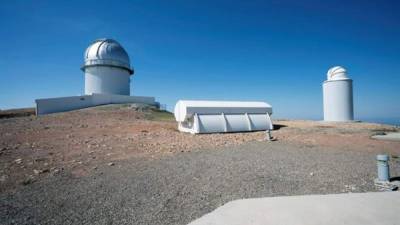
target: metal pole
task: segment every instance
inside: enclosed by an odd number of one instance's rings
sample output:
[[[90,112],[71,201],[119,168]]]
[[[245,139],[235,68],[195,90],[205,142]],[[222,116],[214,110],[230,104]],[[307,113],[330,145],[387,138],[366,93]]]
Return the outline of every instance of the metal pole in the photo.
[[[266,140],[268,141],[272,141],[272,139],[271,130],[267,129],[266,132]]]
[[[383,155],[377,155],[376,160],[377,158],[378,181],[379,179],[379,181],[388,182],[390,178],[390,174],[388,160],[389,162],[389,156],[385,154],[381,154]]]

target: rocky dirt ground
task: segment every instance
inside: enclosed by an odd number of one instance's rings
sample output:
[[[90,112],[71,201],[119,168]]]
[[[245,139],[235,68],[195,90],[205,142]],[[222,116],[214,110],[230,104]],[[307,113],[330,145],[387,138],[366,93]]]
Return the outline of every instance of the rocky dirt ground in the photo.
[[[10,112],[18,118],[0,119],[0,192],[7,191],[14,191],[18,185],[26,185],[44,176],[50,176],[64,170],[69,170],[78,176],[83,176],[103,164],[112,165],[121,160],[133,157],[158,157],[164,154],[172,154],[178,152],[186,152],[195,149],[206,149],[222,146],[231,146],[253,141],[265,141],[265,132],[193,135],[178,132],[176,123],[172,114],[148,109],[144,110],[133,109],[128,105],[115,105],[92,108],[70,112],[47,115],[37,117],[28,113],[26,109],[22,110],[23,115],[30,115],[22,117],[14,111]],[[366,123],[332,123],[309,121],[276,120],[273,135],[279,143],[291,143],[309,146],[317,146],[343,148],[351,148],[355,150],[364,151],[389,152],[395,155],[400,153],[400,142],[374,140],[369,137],[376,133],[387,131],[395,131],[400,129],[392,126]]]
[[[153,110],[136,110],[127,105],[113,105],[36,117],[32,115],[13,118],[7,115],[0,119],[0,201],[0,216],[6,216],[5,224],[23,223],[28,224],[58,224],[80,211],[90,210],[86,216],[73,218],[68,224],[93,224],[96,220],[100,224],[125,223],[125,218],[132,224],[183,224],[211,210],[229,200],[245,197],[256,197],[297,194],[330,193],[353,191],[374,191],[372,181],[375,174],[374,155],[382,152],[389,153],[393,160],[394,175],[399,175],[400,142],[376,140],[369,137],[374,134],[390,131],[399,131],[398,127],[366,123],[331,123],[312,121],[275,120],[274,142],[265,142],[265,132],[192,135],[178,132],[176,123],[170,113]],[[65,210],[73,214],[58,214],[53,210]],[[114,212],[113,217],[103,210]],[[88,210],[97,205],[97,209]]]

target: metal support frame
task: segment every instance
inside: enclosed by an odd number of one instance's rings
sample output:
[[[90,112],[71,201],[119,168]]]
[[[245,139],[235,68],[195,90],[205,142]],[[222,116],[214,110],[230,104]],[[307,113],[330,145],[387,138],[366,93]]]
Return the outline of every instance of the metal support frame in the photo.
[[[228,130],[228,126],[226,118],[224,113],[221,113],[223,123],[224,131],[225,132],[229,131]]]
[[[273,130],[273,126],[269,113],[266,113],[267,119],[269,122],[269,129],[266,129],[266,139],[269,141],[275,140],[274,139],[271,134],[271,130]]]
[[[266,113],[267,118],[269,122],[270,128],[269,126],[270,130],[273,130],[273,126],[271,118],[269,114],[270,113]]]
[[[249,113],[245,113],[246,118],[248,126],[248,130],[251,131],[252,131],[252,126],[250,118],[248,114]]]
[[[197,112],[196,114],[195,112],[194,117],[193,125],[195,129],[194,128],[194,133],[200,133],[200,123],[199,118]]]

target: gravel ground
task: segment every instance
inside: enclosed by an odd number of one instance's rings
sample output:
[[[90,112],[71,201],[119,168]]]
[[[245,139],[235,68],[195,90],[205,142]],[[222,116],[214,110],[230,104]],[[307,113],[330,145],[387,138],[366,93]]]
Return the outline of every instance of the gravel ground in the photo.
[[[398,127],[366,123],[329,123],[314,121],[274,120],[274,132],[275,142],[265,142],[265,132],[195,135],[178,132],[176,123],[170,113],[153,110],[135,109],[128,105],[111,105],[37,117],[27,114],[27,110],[15,110],[4,112],[0,124],[0,224],[185,224],[211,211],[229,201],[242,198],[290,195],[375,191],[373,180],[375,176],[375,154],[385,152],[392,156],[392,176],[399,176],[400,142],[370,139],[373,134],[399,131]]]
[[[7,117],[24,116],[27,110],[9,110],[3,113],[5,119],[0,119],[0,192],[13,192],[22,184],[28,184],[63,171],[67,171],[79,176],[92,173],[93,168],[110,163],[140,157],[155,158],[198,149],[211,149],[234,146],[255,141],[264,141],[266,132],[252,132],[221,134],[191,135],[177,131],[177,125],[171,113],[154,110],[139,110],[126,105],[108,105],[69,112],[40,116],[29,116],[14,118]],[[385,125],[365,123],[328,123],[313,121],[274,120],[274,128],[273,135],[283,147],[287,144],[301,146],[342,149],[346,149],[350,145],[353,151],[376,152],[384,151],[391,154],[400,155],[400,142],[376,140],[369,138],[373,134],[400,130],[396,127]]]
[[[252,142],[237,146],[187,152],[166,155],[153,159],[147,157],[141,158],[137,157],[119,161],[112,166],[102,165],[82,177],[65,170],[53,176],[48,176],[26,186],[19,186],[14,193],[0,193],[0,224],[185,224],[211,211],[229,201],[237,199],[272,196],[375,191],[373,180],[375,176],[375,153],[366,151],[354,151],[351,147],[340,149],[327,147],[301,146],[284,143],[278,142]],[[400,175],[400,165],[398,161],[392,160],[393,177]]]

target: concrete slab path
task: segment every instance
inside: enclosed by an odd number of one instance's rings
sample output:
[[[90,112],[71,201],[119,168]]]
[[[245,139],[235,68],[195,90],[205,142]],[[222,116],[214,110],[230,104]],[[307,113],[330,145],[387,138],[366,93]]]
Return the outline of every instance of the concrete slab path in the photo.
[[[358,193],[323,195],[293,196],[238,200],[230,202],[218,208],[214,211],[190,223],[190,225],[276,225],[318,225],[323,224],[327,225],[350,224],[361,224],[365,225],[380,224],[400,224],[400,192],[377,192],[373,193]]]
[[[380,140],[396,141],[400,141],[400,133],[398,132],[388,132],[390,133],[386,133],[381,135],[376,135],[372,136],[372,138]]]

